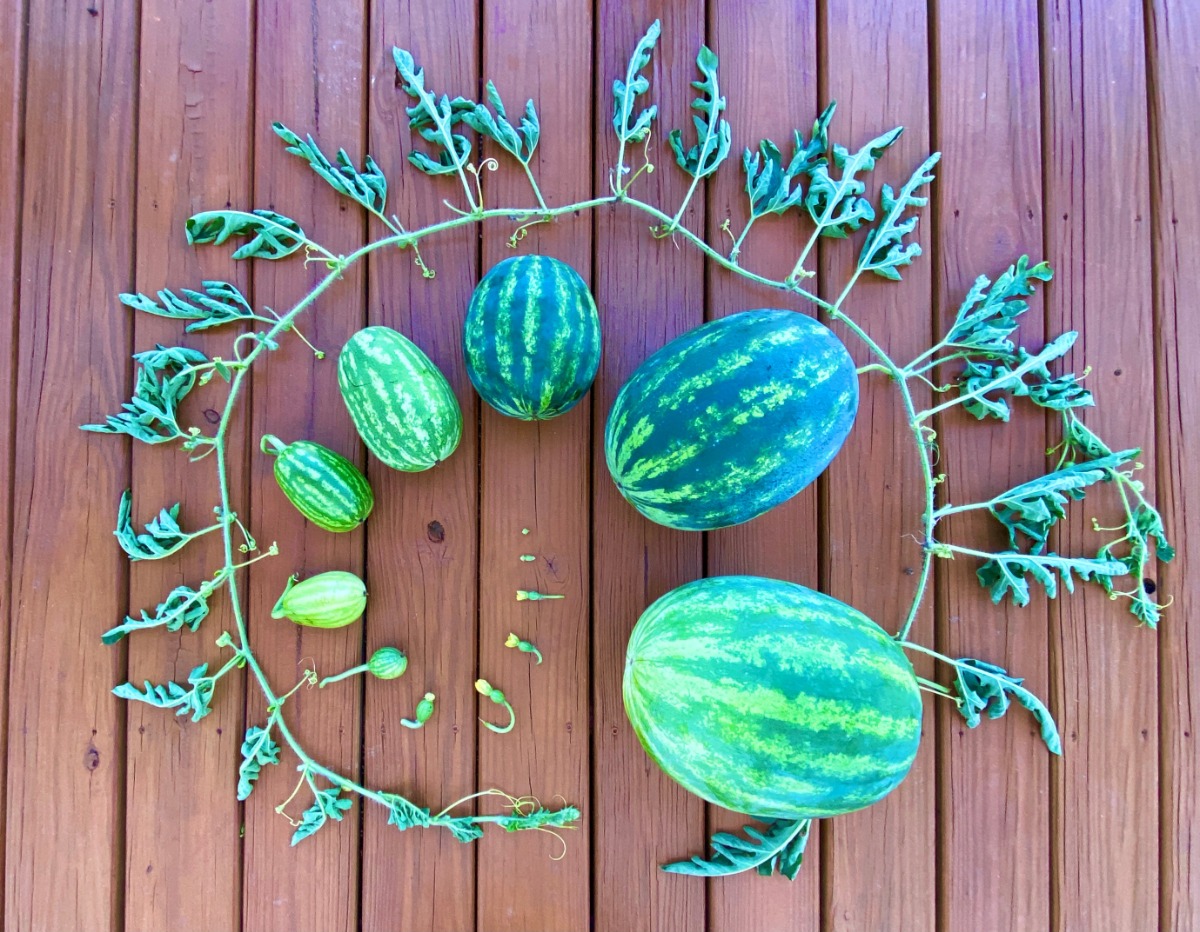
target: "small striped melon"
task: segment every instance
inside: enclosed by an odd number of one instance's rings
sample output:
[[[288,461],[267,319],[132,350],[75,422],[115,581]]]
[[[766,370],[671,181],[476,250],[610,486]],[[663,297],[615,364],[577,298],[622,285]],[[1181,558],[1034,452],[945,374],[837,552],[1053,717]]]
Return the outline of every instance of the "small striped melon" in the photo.
[[[464,326],[464,348],[468,375],[483,400],[503,414],[525,420],[544,420],[560,415],[576,405],[592,385],[600,362],[600,328],[596,305],[585,282],[570,265],[548,256],[531,255],[508,258],[496,264],[483,278],[473,293]]]
[[[428,469],[449,457],[462,438],[462,414],[448,380],[420,348],[398,332],[383,326],[372,326],[356,332],[341,350],[338,366],[339,387],[344,401],[360,435],[371,452],[387,465],[398,470],[413,472]]]
[[[608,417],[605,439],[606,463],[622,495],[651,521],[682,530],[710,530],[745,522],[787,500],[813,481],[839,451],[853,424],[858,405],[858,381],[854,362],[840,340],[822,324],[795,311],[762,309],[740,312],[705,324],[673,340],[647,359],[620,390]]]
[[[275,456],[274,475],[278,485],[295,507],[311,522],[328,531],[343,532],[353,530],[367,518],[374,505],[373,493],[365,476],[353,463],[335,451],[311,441],[299,440],[286,445],[276,437],[268,434],[261,441],[261,450]]]
[[[746,576],[704,578],[677,588],[651,605],[636,624],[628,647],[623,686],[625,708],[634,729],[650,757],[674,780],[708,801],[759,818],[827,817],[860,809],[879,800],[903,781],[915,758],[921,734],[921,697],[913,669],[898,643],[865,615],[831,597],[790,582]]]

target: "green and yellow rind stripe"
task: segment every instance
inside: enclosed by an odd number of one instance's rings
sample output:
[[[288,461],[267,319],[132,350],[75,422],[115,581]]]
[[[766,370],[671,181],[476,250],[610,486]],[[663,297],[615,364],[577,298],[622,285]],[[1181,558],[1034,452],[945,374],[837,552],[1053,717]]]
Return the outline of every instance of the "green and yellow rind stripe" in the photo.
[[[278,485],[292,503],[309,521],[326,530],[340,532],[354,530],[370,513],[374,504],[373,493],[365,476],[353,463],[336,452],[314,442],[301,440],[290,444],[277,455],[274,464],[274,474]]]
[[[620,391],[607,420],[605,440],[606,463],[622,495],[650,520],[681,530],[708,530],[743,523],[792,497],[820,474],[840,449],[855,419],[859,387],[853,361],[839,339],[819,322],[791,311],[753,310],[712,321],[677,338],[645,361]]]
[[[727,808],[765,818],[825,817],[866,807],[891,791],[910,770],[920,740],[922,700],[912,667],[898,644],[871,620],[838,600],[793,583],[745,576],[706,578],[675,589],[646,609],[629,642],[623,689],[626,710],[644,748],[667,773],[693,793]]]
[[[594,380],[600,361],[600,330],[597,309],[586,283],[571,266],[549,256],[515,256],[496,264],[482,279],[472,296],[464,326],[463,344],[469,378],[482,398],[502,414],[525,420],[546,420],[572,409],[582,398]]]
[[[405,471],[423,471],[447,459],[460,442],[462,431],[461,411],[447,379],[428,357],[414,344],[400,333],[383,326],[373,326],[357,331],[343,347],[339,359],[338,374],[341,393],[357,430],[371,452],[390,467]]]

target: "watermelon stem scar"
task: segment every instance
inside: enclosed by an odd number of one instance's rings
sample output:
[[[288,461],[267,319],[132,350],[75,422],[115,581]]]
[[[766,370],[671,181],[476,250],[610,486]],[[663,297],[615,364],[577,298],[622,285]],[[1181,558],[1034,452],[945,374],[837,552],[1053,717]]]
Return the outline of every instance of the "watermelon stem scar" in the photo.
[[[83,428],[155,444],[177,442],[194,459],[215,463],[219,493],[215,525],[189,534],[177,523],[179,505],[164,506],[142,531],[133,526],[130,491],[118,503],[117,539],[131,559],[164,559],[203,534],[221,532],[222,565],[196,585],[178,585],[156,606],[101,635],[106,644],[147,628],[198,630],[218,589],[226,588],[235,630],[216,639],[234,657],[215,677],[196,667],[187,682],[117,686],[118,696],[201,718],[213,701],[220,673],[244,666],[265,700],[266,716],[245,731],[237,795],[247,799],[262,769],[290,752],[313,799],[296,826],[293,845],[342,816],[354,799],[382,806],[396,829],[442,828],[464,843],[480,837],[486,826],[551,831],[580,818],[574,805],[551,808],[494,789],[475,794],[508,799],[511,811],[496,815],[436,813],[396,792],[366,786],[316,760],[288,725],[288,692],[277,693],[252,646],[239,570],[281,548],[239,563],[234,555],[258,550],[253,535],[236,519],[229,468],[243,422],[237,413],[252,370],[357,263],[383,250],[407,250],[424,278],[434,278],[419,249],[431,237],[493,220],[516,226],[509,245],[518,246],[529,227],[612,207],[637,212],[674,240],[698,250],[712,265],[783,298],[780,303],[806,302],[860,343],[872,359],[848,375],[853,382],[883,372],[898,393],[922,479],[921,564],[910,606],[883,629],[842,602],[823,615],[817,641],[755,635],[731,645],[673,635],[682,653],[626,667],[627,706],[649,724],[643,732],[681,762],[682,779],[713,798],[733,797],[762,826],[713,837],[714,855],[667,869],[712,877],[748,869],[796,876],[813,818],[868,804],[901,780],[916,752],[922,688],[953,699],[969,726],[1003,715],[1014,700],[1036,717],[1049,750],[1061,750],[1051,713],[1017,676],[983,659],[948,657],[907,639],[929,591],[935,559],[970,559],[991,601],[1026,605],[1037,587],[1051,597],[1083,580],[1096,584],[1150,628],[1162,615],[1153,568],[1174,556],[1161,519],[1138,477],[1140,450],[1107,444],[1078,415],[1094,398],[1061,363],[1078,336],[1071,332],[1029,349],[1016,343],[1019,319],[1052,270],[1023,256],[994,278],[977,278],[942,339],[904,364],[847,313],[848,297],[864,277],[897,281],[922,252],[913,235],[940,155],[925,158],[898,188],[882,185],[878,200],[867,198],[865,179],[901,135],[894,127],[854,150],[831,140],[832,103],[816,118],[808,135],[796,130],[788,156],[770,139],[741,154],[750,221],[736,238],[726,222],[716,247],[684,225],[684,203],[669,213],[630,190],[656,170],[651,161],[658,107],[646,99],[660,27],[656,20],[642,36],[613,88],[612,127],[619,143],[607,194],[564,205],[547,205],[531,167],[541,128],[533,100],[521,112],[508,110],[491,81],[483,103],[433,92],[409,51],[392,50],[415,144],[407,156],[416,171],[457,181],[461,200],[432,224],[408,229],[388,206],[388,179],[369,155],[359,168],[342,149],[330,158],[312,138],[273,124],[288,151],[383,226],[380,238],[348,250],[318,244],[293,220],[271,209],[220,209],[196,214],[185,223],[188,245],[234,245],[233,258],[314,264],[324,275],[285,313],[256,308],[230,283],[205,280],[199,288],[119,296],[133,309],[182,322],[188,331],[238,324],[228,362],[187,347],[160,347],[137,353],[134,397],[102,422]],[[374,455],[408,472],[431,468],[450,456],[461,435],[461,413],[448,381],[408,336],[374,326],[352,337],[338,359],[339,384],[350,414]],[[1057,412],[1062,434],[1048,472],[978,502],[938,502],[939,415],[959,407],[980,420],[1007,421],[1016,402]],[[354,465],[306,440],[285,444],[270,433],[260,443],[282,468],[281,488],[322,527],[347,530],[366,517],[372,500]],[[692,192],[728,158],[730,142],[716,54],[704,47],[699,53],[695,129],[663,134]],[[366,606],[365,586],[350,573],[334,570],[288,586],[272,614],[323,628],[352,623]],[[1078,557],[1048,550],[1067,506],[1100,483],[1116,489],[1125,515],[1098,550]],[[809,225],[811,235],[786,278],[771,278],[743,265],[757,220],[788,213]],[[531,186],[526,205],[485,207],[479,176],[495,162],[477,157],[483,139],[519,162]],[[850,241],[859,254],[846,283],[831,301],[805,286],[818,281],[807,260],[821,238]],[[992,515],[1006,534],[1003,550],[989,551],[938,536],[942,519],[972,509]],[[828,597],[795,594],[763,581],[732,584],[734,603],[711,602],[712,615],[737,622],[745,593],[769,589],[797,619]],[[732,414],[747,421],[794,393],[797,375],[770,387],[747,385]],[[686,731],[691,721],[721,736],[751,735],[750,745],[725,749],[745,766],[713,769],[715,752]],[[206,428],[183,423],[190,391],[226,385],[224,406],[205,409]],[[953,671],[951,685],[916,678],[904,650],[927,654]],[[821,671],[805,680],[768,660],[783,645]],[[696,451],[666,447],[638,475],[658,476]],[[678,485],[636,493],[662,512],[687,490]],[[779,736],[782,726],[805,728],[813,754],[805,758]],[[480,679],[475,688],[510,714],[500,733],[513,729],[515,714],[504,693]],[[367,672],[400,675],[402,657],[385,652]],[[802,761],[796,771],[768,780],[780,756]],[[926,387],[941,400],[918,411],[912,386]],[[517,601],[563,599],[563,595],[517,589]],[[670,644],[633,639],[629,648],[653,655]],[[631,422],[629,435],[641,444],[655,423]],[[679,705],[698,696],[709,702],[688,720]],[[432,692],[418,706],[416,725],[432,714]],[[653,726],[653,714],[674,718],[675,732]],[[713,678],[739,665],[754,676]],[[832,649],[866,637],[860,653]],[[441,524],[430,522],[429,540],[442,542]],[[613,454],[624,463],[633,442]],[[780,675],[773,688],[762,671]]]

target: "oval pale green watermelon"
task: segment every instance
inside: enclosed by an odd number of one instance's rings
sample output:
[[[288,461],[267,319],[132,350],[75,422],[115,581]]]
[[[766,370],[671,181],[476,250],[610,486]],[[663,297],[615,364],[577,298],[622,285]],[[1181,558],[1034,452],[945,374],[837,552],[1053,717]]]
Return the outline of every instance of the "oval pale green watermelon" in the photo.
[[[370,451],[391,468],[410,472],[428,469],[449,457],[462,438],[462,414],[448,380],[422,350],[400,333],[383,326],[372,326],[356,332],[341,350],[338,365],[339,387],[347,408],[360,435]]]
[[[915,758],[921,733],[921,697],[913,669],[898,643],[870,619],[838,600],[793,583],[747,576],[706,578],[677,588],[650,606],[635,626],[628,648],[623,687],[626,712],[648,755],[671,777],[697,796],[732,810],[762,818],[816,818],[851,812],[876,802],[903,781]]]
[[[682,530],[709,530],[745,522],[787,500],[813,481],[836,455],[852,427],[858,404],[858,381],[854,362],[839,338],[817,321],[790,310],[750,310],[715,320],[682,335],[646,359],[620,391],[606,422],[605,450],[607,465],[622,495],[651,521]]]
[[[464,325],[464,348],[468,375],[482,399],[501,413],[524,420],[545,420],[574,408],[592,385],[600,362],[600,328],[596,305],[585,282],[570,265],[548,256],[531,255],[508,258],[495,265],[483,278],[473,294]]]

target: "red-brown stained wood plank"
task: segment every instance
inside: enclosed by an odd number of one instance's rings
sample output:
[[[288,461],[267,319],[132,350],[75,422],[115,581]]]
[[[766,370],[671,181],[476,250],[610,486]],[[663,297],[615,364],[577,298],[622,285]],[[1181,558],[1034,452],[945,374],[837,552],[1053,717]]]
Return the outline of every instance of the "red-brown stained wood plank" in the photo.
[[[877,372],[861,376],[859,409],[854,430],[827,473],[824,485],[827,535],[824,557],[828,590],[891,631],[899,631],[911,605],[921,554],[918,544],[923,490],[915,446],[894,386]],[[897,190],[930,151],[926,5],[908,0],[870,3],[829,2],[823,19],[827,97],[839,101],[830,136],[853,150],[896,124],[907,127],[901,139],[883,155],[866,184],[874,197],[885,180]],[[865,810],[824,822],[827,883],[826,924],[833,930],[928,929],[934,926],[935,893],[934,848],[935,767],[932,701],[926,700],[921,751],[907,778],[892,795]],[[844,306],[847,314],[877,338],[901,364],[926,349],[930,323],[932,218],[925,208],[913,237],[927,252],[904,271],[901,283],[882,282],[871,275],[861,278]],[[838,295],[853,272],[861,246],[858,237],[851,243],[827,240],[822,253],[824,291]],[[927,602],[918,616],[909,638],[924,644],[932,644],[932,610]],[[858,338],[835,325],[860,365],[873,360]],[[912,654],[918,673],[933,676],[931,667]],[[882,83],[863,82],[864,73],[884,76]],[[916,385],[915,399],[919,406],[924,396]]]
[[[15,407],[17,372],[17,327],[19,304],[19,248],[21,224],[22,159],[22,126],[25,67],[23,26],[26,16],[22,3],[9,6],[0,19],[0,108],[0,333],[7,344],[7,369],[0,381],[0,409],[4,418],[0,433],[4,438],[4,451],[0,455],[0,496],[0,618],[7,626],[5,635],[0,638],[0,759],[7,759],[9,632],[13,624],[10,616],[11,600],[12,538],[11,509],[17,421]],[[0,768],[0,799],[5,796],[7,768]],[[6,813],[0,806],[0,839],[3,835]],[[0,881],[0,924],[3,920],[3,889]],[[2,868],[4,847],[0,843],[0,876],[6,876]]]
[[[1023,253],[1036,262],[1042,258],[1042,169],[1037,7],[1033,1],[1018,4],[938,5],[936,28],[936,141],[945,154],[935,192],[938,222],[939,338],[945,333],[970,286],[981,273],[993,280]],[[1005,719],[971,730],[951,703],[943,703],[940,871],[945,928],[1046,929],[1049,923],[1049,756],[1032,718],[1017,708]],[[975,657],[1003,666],[1044,699],[1049,695],[1047,603],[1040,595],[1029,607],[993,606],[976,578],[974,560],[941,561],[937,568],[943,614],[938,620],[939,649],[953,657]],[[1047,470],[1045,413],[1029,404],[1014,404],[1011,423],[982,422],[957,409],[940,418],[942,501],[960,504],[981,501]],[[939,538],[983,550],[1006,550],[1008,537],[989,514],[963,513],[939,526]],[[1038,349],[1044,341],[1044,314],[1040,297],[1034,300],[1017,333],[1020,344]],[[954,378],[955,365],[941,372],[940,383]],[[948,683],[951,671],[941,669],[938,679]]]
[[[159,288],[199,287],[203,279],[229,280],[245,290],[248,277],[222,250],[186,248],[182,225],[192,213],[249,198],[250,5],[216,7],[157,0],[143,4],[139,61],[142,102],[139,108],[136,289],[152,294]],[[125,928],[130,929],[235,929],[240,921],[240,810],[235,793],[243,714],[242,678],[232,674],[218,683],[212,713],[199,723],[137,702],[128,707]],[[179,500],[183,527],[209,526],[220,498],[213,457],[192,465],[177,443],[148,448],[138,443],[133,451],[134,509],[145,515]],[[198,632],[139,631],[129,638],[129,675],[131,682],[185,682],[192,668],[205,661],[213,672],[229,657],[212,642],[234,623],[224,589],[211,599],[211,612]],[[152,609],[177,585],[197,586],[223,565],[221,536],[213,534],[191,544],[177,558],[136,564],[131,571],[130,610]],[[203,336],[184,333],[184,323],[140,314],[134,319],[135,350],[182,344],[231,359],[232,327]],[[223,408],[225,382],[217,380],[187,404],[182,421],[212,433],[211,412]],[[244,418],[234,424],[231,470],[235,489],[244,489]]]
[[[1200,551],[1187,543],[1199,539],[1200,454],[1195,426],[1200,422],[1200,378],[1194,361],[1200,356],[1193,303],[1200,286],[1200,265],[1194,247],[1200,232],[1200,205],[1196,197],[1197,173],[1189,154],[1200,150],[1200,127],[1195,118],[1195,103],[1200,97],[1200,10],[1194,4],[1160,0],[1147,7],[1150,102],[1157,352],[1157,451],[1160,503],[1171,541],[1179,546],[1176,561],[1164,567],[1159,580],[1160,590],[1175,601],[1160,626],[1161,874],[1160,930],[1179,932],[1200,927],[1200,870],[1196,858],[1198,808],[1195,788],[1200,781],[1200,746],[1195,739],[1200,699],[1200,666],[1195,661],[1197,640],[1196,587],[1187,581],[1200,578]]]
[[[817,110],[816,4],[808,1],[793,8],[780,4],[754,6],[709,4],[709,42],[720,58],[720,86],[727,99],[733,142],[730,156],[708,185],[707,241],[727,254],[732,244],[720,225],[728,219],[734,236],[742,230],[749,213],[740,156],[743,148],[757,149],[760,139],[771,138],[789,158],[794,129],[801,128],[806,138]],[[815,485],[786,504],[746,524],[708,535],[707,575],[748,574],[791,580],[817,588],[817,497]],[[752,872],[708,883],[708,926],[711,931],[743,929],[818,929],[820,922],[819,828],[812,828],[801,873],[794,882],[768,881]],[[807,238],[793,215],[759,221],[742,246],[740,261],[749,269],[781,279],[789,273]],[[707,269],[709,318],[753,308],[776,307],[808,309],[789,296],[745,281],[709,262]],[[738,830],[750,821],[747,816],[708,806],[707,832]]]
[[[586,811],[589,802],[590,590],[589,558],[591,395],[570,411],[548,422],[519,422],[482,403],[479,674],[507,694],[517,714],[514,732],[500,736],[479,726],[479,788],[495,787],[518,796],[529,794],[552,806],[568,801]],[[522,111],[527,98],[535,99],[543,135],[531,167],[548,205],[587,200],[591,193],[592,4],[587,0],[526,0],[520,3],[484,4],[483,76],[494,79],[511,115]],[[565,857],[554,837],[535,832],[485,837],[479,842],[478,929],[523,931],[589,929],[589,822],[564,832]],[[516,253],[551,255],[569,264],[589,283],[592,276],[592,221],[587,215],[531,229]],[[529,182],[508,154],[489,144],[486,151],[503,165],[485,180],[485,196],[489,206],[530,206],[536,203]],[[515,253],[507,246],[513,225],[501,222],[484,229],[482,272]],[[539,666],[531,655],[503,646],[510,631],[537,644],[546,660]],[[517,589],[566,595],[566,599],[516,602]],[[481,698],[479,713],[487,721],[503,721],[505,712]],[[521,562],[520,554],[535,555],[536,561]]]
[[[128,480],[128,445],[120,439],[78,431],[79,424],[101,422],[128,397],[130,326],[114,296],[132,283],[136,23],[132,6],[106,6],[89,14],[83,5],[30,5],[29,22],[19,329],[14,486],[10,688],[7,807],[5,927],[12,929],[112,929],[119,924],[124,712],[109,691],[122,674],[121,653],[102,646],[98,635],[126,610],[126,560],[112,537],[118,499]]]
[[[336,385],[337,355],[344,341],[364,323],[364,271],[354,266],[297,322],[304,335],[328,354],[322,361],[294,336],[285,334],[279,350],[265,355],[254,372],[250,439],[253,529],[264,546],[277,539],[282,555],[251,567],[248,603],[252,644],[277,694],[288,691],[312,665],[325,677],[362,662],[364,622],[333,631],[305,629],[269,615],[290,573],[305,578],[327,570],[363,571],[363,531],[334,535],[305,522],[272,479],[272,461],[257,449],[262,434],[273,433],[286,443],[299,439],[315,440],[362,464],[362,449]],[[278,119],[300,134],[311,133],[328,154],[343,146],[360,166],[365,130],[363,107],[364,26],[361,5],[353,0],[321,0],[305,6],[282,2],[259,2],[257,12],[254,206],[273,208],[297,221],[307,233],[336,252],[346,253],[362,242],[366,223],[360,208],[340,198],[301,161],[287,154],[269,124]],[[280,766],[267,768],[245,807],[243,915],[245,929],[332,930],[356,928],[358,921],[359,822],[363,804],[357,798],[341,823],[330,821],[319,833],[288,849],[293,827],[274,811],[297,783],[294,757],[285,749]],[[311,756],[345,776],[359,776],[362,680],[350,680],[319,691],[300,690],[284,706],[287,723]],[[304,268],[297,254],[282,263],[259,262],[254,269],[255,304],[286,311],[324,276],[320,264]],[[263,724],[268,717],[261,691],[252,682],[248,688],[246,725]],[[286,808],[293,820],[314,801],[304,786]]]
[[[602,440],[607,414],[620,387],[647,356],[703,319],[703,257],[686,246],[651,240],[648,218],[619,205],[597,214],[595,294],[601,312],[604,353],[593,397],[593,764],[593,923],[597,932],[704,928],[705,889],[692,878],[663,874],[657,865],[692,854],[704,845],[704,805],[669,779],[647,758],[626,718],[620,698],[628,634],[645,607],[668,590],[702,576],[702,542],[699,534],[664,529],[645,520],[619,496],[604,463]],[[662,36],[647,74],[652,86],[638,106],[660,105],[649,154],[657,169],[636,179],[631,193],[674,214],[691,180],[675,166],[669,149],[659,143],[671,128],[689,126],[696,53],[704,38],[704,9],[701,3],[602,4],[597,22],[595,194],[609,194],[610,172],[616,163],[617,143],[612,127],[612,80],[624,72],[637,41],[655,18],[662,20]],[[683,221],[692,228],[702,228],[703,198],[697,197]],[[629,146],[626,165],[642,165],[641,146]]]
[[[461,325],[477,272],[477,229],[471,226],[433,236],[421,244],[421,254],[437,274],[434,280],[423,279],[410,251],[376,254],[370,261],[368,322],[393,327],[415,341],[450,379],[462,409],[465,429],[458,449],[446,462],[426,472],[404,475],[369,457],[368,473],[378,499],[368,526],[368,581],[373,602],[369,618],[370,644],[397,643],[411,660],[403,680],[366,684],[365,777],[369,785],[396,790],[435,811],[475,791],[477,582],[478,406],[461,360]],[[371,5],[370,68],[370,150],[390,180],[390,206],[407,228],[423,226],[450,215],[441,201],[462,196],[457,179],[426,177],[405,158],[414,147],[429,148],[409,130],[405,109],[412,101],[396,85],[392,46],[411,50],[435,92],[474,96],[478,76],[476,3],[468,2],[408,4],[382,0]],[[474,929],[476,846],[458,843],[443,829],[398,832],[378,809],[366,813],[362,853],[362,924],[365,929],[407,928],[437,930]],[[400,726],[427,690],[436,693],[436,712],[422,730],[413,731]],[[381,233],[373,221],[372,238]]]
[[[1154,441],[1154,348],[1152,318],[1146,98],[1142,6],[1129,2],[1102,5],[1056,0],[1044,8],[1047,152],[1046,247],[1059,277],[1047,294],[1049,331],[1078,330],[1082,335],[1064,365],[1064,372],[1093,367],[1086,386],[1095,394],[1097,410],[1086,412],[1086,422],[1117,449],[1145,443],[1151,449]],[[1073,597],[1064,593],[1052,608],[1051,664],[1053,704],[1064,739],[1064,758],[1052,766],[1052,923],[1068,932],[1101,926],[1132,930],[1158,928],[1158,719],[1157,636],[1139,625],[1093,585],[1084,585]],[[1120,513],[1098,494],[1073,511],[1050,546],[1057,553],[1094,554],[1102,539],[1090,529],[1091,516],[1111,527]],[[1139,473],[1153,497],[1153,470]]]

